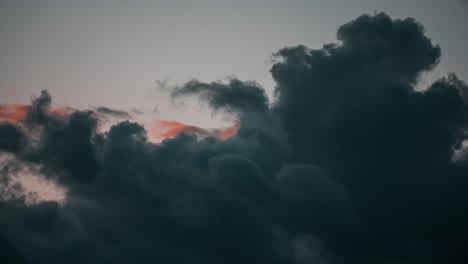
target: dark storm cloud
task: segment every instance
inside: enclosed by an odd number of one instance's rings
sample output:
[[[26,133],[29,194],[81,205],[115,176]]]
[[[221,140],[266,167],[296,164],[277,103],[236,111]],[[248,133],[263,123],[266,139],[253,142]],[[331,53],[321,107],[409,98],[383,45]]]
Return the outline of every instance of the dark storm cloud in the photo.
[[[12,263],[369,263],[465,263],[468,228],[467,162],[463,143],[468,123],[467,86],[453,75],[435,82],[422,92],[414,89],[421,73],[432,69],[440,59],[440,49],[425,36],[423,27],[412,19],[393,20],[384,13],[362,16],[338,29],[339,42],[314,51],[303,46],[283,48],[276,53],[277,61],[270,70],[276,82],[276,101],[270,106],[262,88],[254,83],[231,79],[228,84],[192,81],[174,90],[173,97],[197,95],[217,112],[227,112],[239,118],[240,127],[236,136],[223,141],[213,137],[197,138],[194,134],[184,133],[156,144],[149,142],[143,126],[127,121],[117,124],[104,134],[96,133],[97,113],[76,111],[66,116],[51,115],[47,110],[51,97],[45,92],[34,101],[23,125],[6,123],[0,124],[0,150],[15,159],[2,159],[4,168],[17,166],[34,167],[40,175],[55,180],[69,191],[63,204],[48,201],[28,206],[20,196],[0,201],[0,248],[3,260]],[[9,170],[3,168],[2,173],[8,176]]]
[[[413,86],[422,72],[433,68],[439,59],[440,49],[424,36],[422,26],[410,19],[392,21],[386,14],[379,14],[375,16],[363,16],[341,27],[338,31],[338,38],[342,41],[341,45],[326,45],[322,50],[310,50],[302,46],[281,49],[277,54],[280,62],[274,65],[271,71],[277,83],[278,100],[273,110],[278,113],[290,142],[294,160],[315,164],[325,169],[342,183],[351,195],[356,211],[370,227],[374,247],[364,248],[365,252],[355,251],[360,255],[371,254],[393,255],[397,258],[417,259],[430,252],[432,259],[458,256],[456,245],[460,246],[459,237],[453,235],[454,229],[462,233],[468,231],[460,219],[468,219],[461,202],[465,197],[466,180],[454,166],[451,160],[455,149],[459,147],[464,139],[467,122],[467,108],[462,95],[467,86],[453,77],[437,81],[422,92],[415,91]],[[456,216],[452,216],[445,210],[452,206]],[[449,247],[441,244],[441,240],[454,242]]]

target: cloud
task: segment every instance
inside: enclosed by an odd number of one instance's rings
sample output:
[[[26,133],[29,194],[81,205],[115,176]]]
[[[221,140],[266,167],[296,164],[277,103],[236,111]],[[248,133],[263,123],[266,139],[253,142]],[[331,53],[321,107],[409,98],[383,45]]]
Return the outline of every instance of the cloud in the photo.
[[[1,121],[5,121],[13,123],[18,121],[24,118],[30,106],[26,105],[18,104],[14,104],[12,105],[0,105],[0,119]]]
[[[131,117],[131,115],[127,112],[126,111],[113,109],[100,106],[102,107],[99,107],[95,108],[95,111],[99,114],[116,118],[125,119],[130,119]]]
[[[220,129],[216,130],[216,136],[221,139],[224,140],[225,140],[237,134],[237,132],[240,126],[240,122],[238,121],[236,121],[232,126],[224,129]]]
[[[0,244],[2,261],[10,263],[316,263],[464,263],[468,257],[466,250],[468,228],[467,161],[465,155],[453,156],[464,151],[468,121],[466,93],[468,86],[454,75],[438,80],[422,91],[414,90],[421,74],[434,68],[440,59],[441,49],[426,37],[422,25],[412,19],[392,19],[383,12],[372,16],[364,15],[338,28],[338,42],[324,45],[321,49],[310,49],[304,46],[286,47],[278,50],[271,73],[276,83],[276,98],[271,104],[259,84],[232,79],[227,83],[193,81],[173,89],[172,97],[196,96],[216,112],[234,115],[239,122],[224,130],[202,128],[162,119],[155,124],[164,131],[147,130],[141,124],[125,121],[115,124],[106,132],[96,131],[99,118],[97,111],[72,111],[66,115],[52,114],[50,94],[44,92],[32,102],[21,122],[5,118],[0,126],[1,176],[0,186],[4,187],[17,170],[26,170],[55,183],[65,190],[65,199],[60,203],[53,201],[27,204],[20,185],[14,195],[0,198]],[[156,143],[148,139],[155,135],[166,139]],[[4,106],[1,113],[11,113]]]
[[[15,152],[19,151],[26,142],[26,137],[21,130],[16,126],[10,123],[6,122],[0,122],[0,135],[3,135],[0,139],[0,150],[4,152]]]
[[[187,125],[176,121],[168,120],[156,120],[156,126],[153,130],[153,134],[156,138],[161,139],[172,138],[182,132],[185,132],[197,135],[202,137],[207,135],[210,133],[207,130],[194,126]]]
[[[51,107],[50,105],[51,101],[48,101],[50,96],[47,91],[43,91],[40,97],[35,101],[37,105],[13,104],[6,104],[0,105],[0,122],[7,122],[14,123],[18,122],[23,121],[28,117],[28,113],[39,113],[38,110],[40,109],[36,109],[37,111],[31,111],[31,108],[43,108],[42,115],[51,115],[53,116],[64,117],[74,110],[67,107]]]
[[[150,137],[155,139],[156,141],[174,137],[183,132],[193,134],[200,138],[209,136],[213,136],[223,140],[225,140],[235,135],[239,127],[239,122],[235,122],[232,126],[222,129],[212,129],[202,128],[195,126],[188,125],[177,121],[169,120],[156,120],[154,125],[148,133]]]
[[[254,82],[243,82],[232,77],[227,84],[219,82],[205,83],[194,80],[189,82],[182,86],[176,88],[172,93],[172,98],[190,95],[199,95],[204,100],[216,111],[221,111],[221,110],[233,113],[257,111],[262,112],[267,111],[268,105],[268,99],[263,88]]]

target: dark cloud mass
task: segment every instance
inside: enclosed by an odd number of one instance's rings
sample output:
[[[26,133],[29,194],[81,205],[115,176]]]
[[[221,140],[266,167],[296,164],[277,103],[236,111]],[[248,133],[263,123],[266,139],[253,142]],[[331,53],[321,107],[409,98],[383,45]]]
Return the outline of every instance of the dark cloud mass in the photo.
[[[414,90],[421,74],[434,68],[440,59],[441,50],[425,36],[423,27],[413,19],[393,20],[383,12],[372,16],[364,15],[340,27],[337,34],[338,43],[327,44],[316,50],[301,46],[283,48],[276,53],[271,73],[276,83],[276,99],[270,104],[263,89],[256,83],[231,79],[227,84],[192,81],[174,89],[173,97],[197,95],[215,111],[236,115],[240,123],[238,134],[225,140],[210,136],[201,138],[185,132],[156,144],[148,141],[145,129],[139,124],[126,121],[115,125],[105,134],[96,132],[98,119],[96,111],[78,111],[61,116],[48,113],[51,99],[47,91],[35,99],[24,120],[16,123],[0,123],[1,183],[3,190],[16,169],[26,167],[64,187],[68,193],[64,201],[27,204],[19,186],[17,195],[4,196],[0,203],[0,257],[3,263],[315,263],[337,264],[346,263],[465,263],[468,259],[468,159],[463,144],[468,123],[467,86],[453,74],[430,85],[422,91]],[[118,117],[127,116],[125,112],[101,108],[97,112]]]

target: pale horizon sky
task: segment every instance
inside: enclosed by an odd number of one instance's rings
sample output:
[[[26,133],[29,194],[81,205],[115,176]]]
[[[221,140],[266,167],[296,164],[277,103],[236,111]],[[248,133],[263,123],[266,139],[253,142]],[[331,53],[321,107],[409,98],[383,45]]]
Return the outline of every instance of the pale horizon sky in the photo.
[[[197,111],[190,107],[171,106],[166,94],[154,92],[158,81],[166,81],[168,85],[180,84],[193,78],[203,81],[214,81],[233,75],[242,80],[255,80],[264,87],[271,97],[275,82],[270,78],[271,54],[283,47],[302,44],[312,48],[320,48],[323,44],[336,41],[335,36],[338,27],[364,13],[385,12],[394,18],[413,17],[425,26],[427,35],[442,48],[443,55],[439,65],[435,71],[423,79],[422,86],[453,71],[463,80],[468,80],[468,38],[465,32],[468,25],[468,4],[460,0],[441,1],[437,0],[390,1],[378,0],[340,1],[336,0],[304,1],[130,1],[63,1],[0,1],[0,103],[29,103],[31,95],[38,95],[43,88],[49,90],[56,104],[80,109],[101,106],[125,110],[138,109],[150,115],[205,126],[217,126],[221,120],[203,110]],[[151,113],[156,106],[159,111]]]

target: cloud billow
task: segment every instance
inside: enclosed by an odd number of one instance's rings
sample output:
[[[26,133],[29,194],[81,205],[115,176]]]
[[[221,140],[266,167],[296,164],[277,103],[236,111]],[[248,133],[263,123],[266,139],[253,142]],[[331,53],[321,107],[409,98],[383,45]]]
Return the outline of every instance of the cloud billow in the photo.
[[[276,99],[271,104],[259,84],[232,79],[228,84],[192,81],[174,90],[173,97],[197,95],[215,111],[233,114],[240,120],[236,136],[224,139],[208,135],[200,139],[189,131],[158,143],[149,142],[143,125],[126,121],[116,124],[106,133],[97,132],[98,113],[121,117],[127,113],[103,108],[99,111],[74,111],[68,115],[50,114],[50,95],[45,92],[33,102],[23,121],[0,123],[0,148],[3,166],[29,167],[44,177],[55,181],[68,192],[65,201],[27,204],[21,194],[0,200],[0,258],[7,263],[328,263],[464,263],[468,258],[464,249],[468,243],[468,188],[466,155],[455,155],[462,152],[468,118],[466,94],[467,86],[454,75],[438,80],[422,91],[414,90],[420,75],[434,68],[440,59],[441,50],[425,36],[423,27],[413,19],[393,20],[383,12],[372,16],[364,15],[340,27],[337,36],[339,43],[327,44],[316,50],[301,46],[283,48],[276,53],[271,73],[276,83]],[[2,170],[2,179],[13,177],[7,170]],[[1,180],[0,185],[9,185],[7,180]]]

